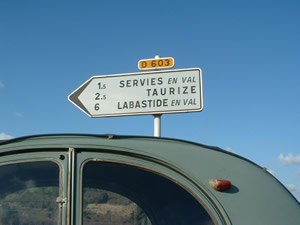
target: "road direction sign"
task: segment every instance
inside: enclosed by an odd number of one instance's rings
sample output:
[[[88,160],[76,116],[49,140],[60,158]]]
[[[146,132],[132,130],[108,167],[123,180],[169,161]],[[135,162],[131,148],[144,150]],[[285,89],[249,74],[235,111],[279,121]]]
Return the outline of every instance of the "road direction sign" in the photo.
[[[161,69],[172,68],[173,68],[175,64],[174,58],[170,57],[167,57],[163,58],[159,58],[149,59],[145,59],[139,60],[138,64],[138,68],[141,70]]]
[[[140,115],[149,115],[171,113],[194,112],[203,110],[202,79],[202,73],[200,68],[187,69],[160,71],[121,74],[97,76],[93,76],[73,92],[69,95],[68,99],[85,113],[91,117],[104,117],[117,116]]]

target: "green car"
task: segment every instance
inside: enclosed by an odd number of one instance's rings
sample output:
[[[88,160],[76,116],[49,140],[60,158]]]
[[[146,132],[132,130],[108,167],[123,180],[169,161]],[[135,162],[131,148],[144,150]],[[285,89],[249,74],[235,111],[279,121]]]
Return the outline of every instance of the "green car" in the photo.
[[[230,225],[300,225],[300,204],[287,189],[273,176],[265,169],[246,159],[218,148],[180,140],[150,137],[132,136],[62,134],[58,135],[45,135],[25,137],[0,142],[0,225],[122,225]]]

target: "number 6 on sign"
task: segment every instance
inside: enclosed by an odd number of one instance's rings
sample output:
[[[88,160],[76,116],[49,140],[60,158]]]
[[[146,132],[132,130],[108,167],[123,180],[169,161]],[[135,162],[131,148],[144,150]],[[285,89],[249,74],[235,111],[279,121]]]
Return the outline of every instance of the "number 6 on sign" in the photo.
[[[100,107],[100,105],[101,104],[97,103],[95,105],[95,110],[98,111],[99,111]]]

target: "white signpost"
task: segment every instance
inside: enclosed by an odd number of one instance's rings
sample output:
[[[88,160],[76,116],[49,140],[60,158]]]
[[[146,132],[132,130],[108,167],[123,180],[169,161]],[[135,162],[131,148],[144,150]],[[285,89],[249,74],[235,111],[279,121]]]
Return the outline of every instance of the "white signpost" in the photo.
[[[202,79],[202,73],[200,68],[185,69],[157,71],[97,76],[93,76],[67,97],[69,100],[85,113],[91,117],[107,117],[118,116],[141,115],[151,115],[171,113],[194,112],[203,110]]]

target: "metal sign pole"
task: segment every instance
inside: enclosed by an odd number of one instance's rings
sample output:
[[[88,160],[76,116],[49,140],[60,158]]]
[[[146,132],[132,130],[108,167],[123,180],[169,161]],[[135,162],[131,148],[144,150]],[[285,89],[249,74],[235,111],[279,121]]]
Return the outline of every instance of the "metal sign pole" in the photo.
[[[157,137],[161,137],[161,114],[157,114],[159,115],[154,115],[154,136]]]
[[[161,137],[161,114],[157,114],[159,115],[154,115],[154,137]],[[157,55],[153,58],[158,59],[161,57],[158,55]]]

